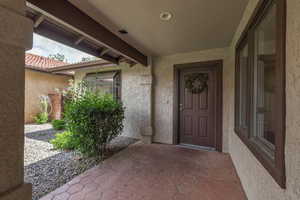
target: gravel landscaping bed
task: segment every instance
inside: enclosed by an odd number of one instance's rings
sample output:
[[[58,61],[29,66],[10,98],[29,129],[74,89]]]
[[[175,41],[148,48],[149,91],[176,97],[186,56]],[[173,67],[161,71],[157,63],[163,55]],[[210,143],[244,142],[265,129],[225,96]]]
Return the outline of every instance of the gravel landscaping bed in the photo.
[[[58,131],[53,130],[50,124],[43,125],[25,125],[25,153],[24,158],[25,172],[25,181],[33,184],[33,200],[37,200],[41,197],[68,182],[76,176],[97,165],[98,163],[95,158],[83,158],[80,154],[73,151],[65,152],[66,151],[53,150],[53,146],[48,142],[55,137],[55,135]],[[129,145],[136,142],[136,139],[120,136],[111,142],[109,156],[125,148]]]

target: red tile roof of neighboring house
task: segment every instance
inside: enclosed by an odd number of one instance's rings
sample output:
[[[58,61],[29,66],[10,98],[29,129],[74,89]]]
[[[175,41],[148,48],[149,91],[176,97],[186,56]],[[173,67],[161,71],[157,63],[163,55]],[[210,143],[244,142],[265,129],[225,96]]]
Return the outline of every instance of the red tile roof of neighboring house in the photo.
[[[32,54],[26,52],[25,57],[25,68],[36,70],[44,72],[59,74],[72,76],[74,74],[73,71],[76,70],[84,68],[97,67],[111,66],[115,66],[116,65],[112,63],[102,59],[99,59],[91,61],[86,62],[82,62],[71,64],[65,62],[59,61],[49,58]]]
[[[28,53],[26,53],[25,56],[25,67],[39,70],[46,71],[49,69],[57,67],[60,67],[65,65],[69,65],[69,63],[64,62],[55,60],[53,59]]]

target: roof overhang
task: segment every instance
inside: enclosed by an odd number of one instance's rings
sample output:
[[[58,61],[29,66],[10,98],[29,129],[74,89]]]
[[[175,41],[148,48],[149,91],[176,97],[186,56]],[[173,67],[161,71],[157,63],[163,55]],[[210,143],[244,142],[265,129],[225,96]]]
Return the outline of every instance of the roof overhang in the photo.
[[[66,0],[53,0],[49,1],[41,0],[27,0],[27,17],[31,18],[34,22],[34,30],[36,33],[64,44],[116,64],[122,59],[131,63],[139,63],[145,66],[148,66],[148,57],[124,41],[87,15]]]
[[[58,73],[74,71],[84,69],[88,69],[98,67],[96,68],[101,67],[116,66],[116,65],[111,63],[104,60],[101,60],[97,61],[92,61],[83,63],[79,63],[67,65],[59,67],[52,68],[48,69],[49,72],[54,73]]]
[[[52,74],[60,75],[65,76],[73,77],[73,74],[67,71],[62,71],[55,73],[51,72],[51,70],[47,69],[42,69],[42,68],[29,65],[25,65],[25,69],[26,69],[38,72]]]

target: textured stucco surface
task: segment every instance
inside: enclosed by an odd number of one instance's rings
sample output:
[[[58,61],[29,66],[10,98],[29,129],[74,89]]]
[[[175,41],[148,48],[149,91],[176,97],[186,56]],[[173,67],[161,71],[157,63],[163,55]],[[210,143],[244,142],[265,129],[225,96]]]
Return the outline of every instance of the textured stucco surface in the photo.
[[[103,71],[108,71],[120,69],[122,70],[122,100],[126,108],[124,135],[137,138],[141,138],[141,133],[150,132],[148,124],[149,115],[153,115],[153,120],[154,136],[153,141],[160,143],[173,144],[173,103],[174,81],[174,65],[179,64],[215,60],[224,60],[224,69],[225,67],[228,48],[223,49],[215,49],[203,51],[179,54],[163,57],[153,57],[153,79],[151,76],[151,69],[138,65],[131,67],[124,65],[116,67],[109,67],[101,69],[81,70],[76,72],[75,77],[75,81],[81,81],[87,73]],[[223,151],[228,152],[228,136],[223,133]],[[151,84],[152,78],[153,80],[153,89],[147,87]],[[151,95],[151,91],[153,91],[153,96]],[[151,106],[151,100],[152,98],[152,109]]]
[[[0,5],[14,12],[17,12],[22,15],[24,14],[25,6],[25,1],[23,0],[1,0]]]
[[[0,199],[3,200],[16,200],[21,198],[25,200],[31,199],[31,189],[30,185],[25,185],[23,176],[24,132],[24,81],[25,49],[31,48],[32,36],[32,22],[24,17],[24,10],[25,0],[5,0],[0,2],[0,128]],[[21,29],[20,27],[25,27]]]
[[[0,35],[0,43],[1,41],[4,45],[5,44],[28,48],[28,49],[31,48],[32,42],[32,25],[32,21],[24,17],[25,13],[25,1],[23,0],[5,0],[1,0],[0,3],[1,8],[0,17],[1,28]]]
[[[164,57],[157,57],[153,58],[153,78],[151,77],[151,68],[138,65],[131,67],[124,65],[117,67],[110,67],[101,69],[83,70],[77,71],[75,75],[75,81],[81,81],[87,73],[103,71],[109,71],[118,69],[122,69],[122,100],[126,108],[124,135],[137,138],[141,138],[141,134],[144,133],[150,132],[148,122],[150,115],[153,115],[154,142],[173,144],[173,107],[174,77],[173,70],[175,64],[179,64],[215,60],[224,60],[224,65],[226,61],[227,48],[224,49],[217,49],[173,55]],[[224,133],[223,138],[223,150],[228,152],[228,137]],[[153,79],[153,90],[149,86],[152,80]],[[151,91],[153,91],[153,97],[152,98]],[[152,109],[151,107],[151,98],[152,100]]]
[[[141,139],[142,134],[145,132],[148,126],[147,124],[147,120],[150,120],[151,106],[149,109],[151,94],[148,90],[145,83],[145,79],[150,76],[151,78],[151,67],[145,67],[140,65],[136,65],[130,68],[127,64],[121,64],[120,66],[112,67],[104,67],[96,69],[82,70],[75,72],[75,83],[81,80],[85,77],[87,73],[100,72],[117,70],[121,70],[122,89],[121,94],[122,101],[126,109],[125,113],[125,117],[123,135],[126,136]]]
[[[162,57],[155,57],[153,62],[154,94],[153,102],[154,110],[153,118],[155,133],[154,142],[172,143],[173,139],[173,68],[174,64],[178,64],[211,60],[224,59],[223,71],[223,141],[224,151],[229,151],[241,180],[243,186],[249,200],[300,200],[300,136],[299,132],[300,128],[300,117],[299,113],[300,101],[300,5],[300,0],[287,0],[287,29],[286,92],[286,142],[285,155],[287,184],[287,189],[281,189],[279,186],[245,145],[240,140],[234,132],[234,80],[235,58],[235,45],[245,27],[259,0],[250,0],[239,26],[233,39],[231,46],[225,49],[219,49],[188,53]],[[137,67],[121,69],[129,75],[123,77],[123,89],[125,93],[123,97],[130,111],[130,121],[125,121],[130,124],[126,126],[127,134],[138,133],[140,128],[138,119],[139,105],[143,97],[138,95],[138,91],[139,87],[136,80],[134,81],[130,77],[142,73]],[[135,95],[133,99],[128,99],[131,95]],[[124,86],[125,82],[130,85]],[[127,82],[125,77],[129,78]]]
[[[300,137],[299,133],[300,127],[300,117],[299,113],[300,101],[300,42],[300,1],[296,0],[287,0],[287,40],[286,79],[286,102],[287,106],[286,115],[286,142],[285,155],[287,184],[287,190],[281,189],[269,174],[248,149],[235,134],[233,130],[234,92],[234,47],[253,11],[259,0],[251,0],[249,4],[239,27],[236,33],[230,49],[230,56],[228,59],[229,66],[224,74],[224,92],[228,97],[233,96],[224,102],[224,107],[229,109],[224,114],[229,113],[224,121],[228,126],[226,130],[230,137],[229,150],[249,200],[300,200]]]
[[[34,122],[34,118],[40,111],[40,104],[39,97],[42,95],[47,95],[51,93],[54,93],[56,88],[59,89],[64,89],[68,87],[69,81],[73,77],[68,76],[49,74],[50,73],[39,72],[27,69],[25,71],[25,123],[30,123]]]
[[[217,60],[224,60],[223,67],[225,71],[226,66],[227,48],[224,49],[214,49],[210,50],[187,53],[181,54],[177,54],[170,56],[162,57],[158,57],[154,58],[154,90],[154,122],[155,132],[154,141],[157,142],[173,144],[173,107],[174,85],[174,65],[179,64],[198,62],[204,61]],[[228,136],[225,134],[223,134],[223,151],[228,152]]]

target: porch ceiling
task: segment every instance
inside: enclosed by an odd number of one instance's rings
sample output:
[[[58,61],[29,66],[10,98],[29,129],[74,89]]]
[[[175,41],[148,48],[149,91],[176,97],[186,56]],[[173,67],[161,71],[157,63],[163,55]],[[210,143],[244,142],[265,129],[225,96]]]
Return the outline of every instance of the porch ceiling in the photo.
[[[153,1],[145,0],[113,1],[109,0],[88,0],[84,1],[80,0],[68,0],[73,4],[99,22],[118,35],[124,40],[136,47],[141,51],[153,55],[168,55],[178,53],[194,51],[215,48],[221,48],[229,46],[235,31],[240,21],[243,12],[249,0],[228,0],[224,1],[216,0],[188,0],[190,1],[174,0]],[[160,13],[166,11],[172,13],[173,17],[170,21],[162,21],[159,17]],[[119,30],[124,29],[128,31],[129,35],[120,35]]]
[[[147,56],[132,46],[125,42],[102,25],[98,23],[86,14],[85,14],[69,2],[64,0],[53,0],[49,1],[37,0],[26,0],[27,2],[26,16],[34,22],[34,32],[67,45],[116,64],[122,61],[128,62],[129,64],[138,63],[148,66],[148,61]]]

